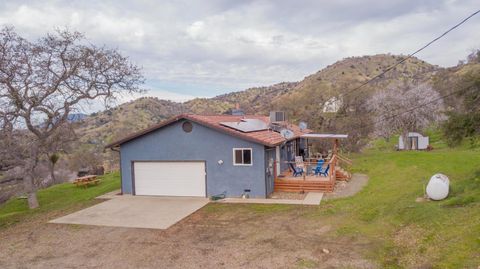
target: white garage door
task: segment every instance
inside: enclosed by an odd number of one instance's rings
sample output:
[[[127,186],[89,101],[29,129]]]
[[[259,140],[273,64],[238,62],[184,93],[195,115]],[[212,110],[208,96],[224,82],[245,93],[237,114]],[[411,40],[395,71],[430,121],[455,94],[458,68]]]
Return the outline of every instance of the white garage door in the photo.
[[[135,195],[184,196],[191,196],[206,197],[206,181],[205,162],[134,162],[134,173]]]

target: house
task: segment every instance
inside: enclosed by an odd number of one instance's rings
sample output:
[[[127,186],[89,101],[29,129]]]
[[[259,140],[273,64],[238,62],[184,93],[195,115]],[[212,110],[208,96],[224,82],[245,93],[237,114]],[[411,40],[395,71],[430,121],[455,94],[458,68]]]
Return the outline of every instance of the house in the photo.
[[[408,149],[413,150],[425,150],[428,148],[429,144],[429,137],[425,136],[422,136],[421,134],[414,132],[408,132],[408,137],[406,141],[406,145],[405,142],[404,135],[399,136],[398,149],[400,150],[404,150]]]
[[[182,114],[142,131],[135,133],[105,147],[120,152],[121,178],[122,193],[137,195],[194,196],[207,197],[224,193],[228,197],[238,197],[245,193],[249,193],[250,197],[264,198],[274,191],[274,177],[288,167],[278,160],[294,160],[296,156],[306,153],[307,147],[303,135],[312,131],[286,122],[283,113],[277,112],[267,116],[229,115],[214,115],[210,116],[189,114]]]

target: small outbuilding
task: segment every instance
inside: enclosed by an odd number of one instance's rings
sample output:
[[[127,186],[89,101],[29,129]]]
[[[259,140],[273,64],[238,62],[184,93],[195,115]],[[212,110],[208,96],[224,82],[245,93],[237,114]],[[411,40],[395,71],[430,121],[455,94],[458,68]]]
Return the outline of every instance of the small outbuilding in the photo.
[[[413,132],[409,132],[408,135],[407,139],[404,139],[404,135],[400,135],[399,138],[398,146],[398,150],[424,150],[428,149],[429,143],[429,138],[428,136],[424,136],[419,133]]]

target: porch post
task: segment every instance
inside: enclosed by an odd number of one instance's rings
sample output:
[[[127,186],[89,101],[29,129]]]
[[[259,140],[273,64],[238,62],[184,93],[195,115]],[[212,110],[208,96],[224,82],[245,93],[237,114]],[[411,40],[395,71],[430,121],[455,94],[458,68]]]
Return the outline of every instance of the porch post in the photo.
[[[333,153],[336,155],[338,151],[338,138],[336,138],[334,139],[333,148]]]

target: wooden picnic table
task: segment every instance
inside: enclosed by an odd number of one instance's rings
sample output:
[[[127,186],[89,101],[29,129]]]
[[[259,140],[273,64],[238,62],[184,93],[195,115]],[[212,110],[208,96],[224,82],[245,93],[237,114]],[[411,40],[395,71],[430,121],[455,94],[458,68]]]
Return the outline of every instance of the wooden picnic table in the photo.
[[[85,176],[76,178],[73,182],[77,187],[80,186],[82,186],[86,188],[90,185],[95,185],[99,183],[100,181],[101,180],[97,178],[97,175],[87,175]]]

